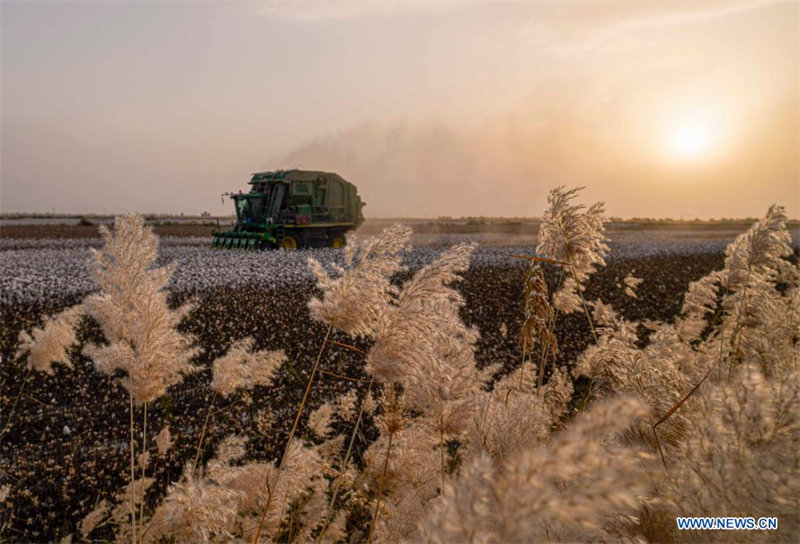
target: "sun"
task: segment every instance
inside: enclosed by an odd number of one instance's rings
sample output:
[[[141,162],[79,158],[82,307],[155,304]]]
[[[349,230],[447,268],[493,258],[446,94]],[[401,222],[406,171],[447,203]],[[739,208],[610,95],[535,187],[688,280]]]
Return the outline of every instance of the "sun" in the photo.
[[[713,149],[714,139],[714,133],[709,125],[698,122],[683,122],[671,128],[667,135],[667,148],[669,152],[673,157],[685,159],[697,158],[708,155]]]

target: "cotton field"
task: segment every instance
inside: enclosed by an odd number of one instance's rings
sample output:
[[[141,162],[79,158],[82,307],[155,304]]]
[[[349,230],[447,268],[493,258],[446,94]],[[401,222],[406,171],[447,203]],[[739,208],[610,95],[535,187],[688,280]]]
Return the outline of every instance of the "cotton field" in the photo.
[[[746,232],[728,235],[604,229],[600,206],[577,206],[578,192],[555,189],[537,237],[496,234],[417,234],[398,224],[375,236],[354,235],[347,249],[254,252],[210,249],[206,238],[157,238],[137,216],[121,218],[104,239],[5,239],[0,242],[0,309],[2,313],[2,433],[0,437],[0,531],[11,541],[229,542],[446,542],[714,541],[714,533],[677,532],[674,517],[713,514],[777,516],[780,526],[767,540],[790,542],[798,530],[800,423],[797,418],[800,284],[796,247],[780,208],[772,208]]]
[[[168,287],[172,292],[197,292],[224,286],[231,287],[252,284],[267,289],[286,287],[310,283],[314,277],[305,263],[311,257],[326,263],[342,262],[341,252],[331,249],[310,249],[291,252],[283,251],[248,252],[210,249],[210,239],[202,238],[162,238],[159,263],[176,262],[178,266]],[[0,300],[8,302],[30,302],[41,298],[70,297],[87,293],[96,289],[87,265],[90,247],[102,247],[101,239],[1,239],[0,246]],[[509,240],[501,236],[461,235],[416,235],[414,239],[416,246],[403,256],[403,263],[411,270],[416,270],[436,259],[447,247],[464,242],[473,242],[479,244],[470,258],[471,267],[520,267],[524,264],[513,255],[532,255],[536,240],[528,238],[528,245],[518,236],[510,240],[520,245],[499,244]],[[726,244],[719,240],[657,240],[657,234],[644,232],[632,236],[623,232],[617,241],[612,240],[609,261],[661,255],[722,253]],[[365,236],[355,236],[352,243],[357,243]]]

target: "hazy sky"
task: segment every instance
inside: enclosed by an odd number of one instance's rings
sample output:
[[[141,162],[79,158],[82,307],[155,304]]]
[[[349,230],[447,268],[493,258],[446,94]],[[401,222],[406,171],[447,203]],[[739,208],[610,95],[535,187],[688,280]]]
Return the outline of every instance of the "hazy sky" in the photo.
[[[315,2],[2,2],[2,155],[1,212],[232,212],[230,200],[221,205],[219,193],[247,188],[250,172],[295,167],[336,171],[359,186],[368,216],[542,215],[548,189],[559,184],[587,186],[586,200],[605,200],[610,216],[696,217],[757,216],[775,201],[786,206],[791,217],[800,216],[800,10],[797,2],[575,2],[571,3]]]

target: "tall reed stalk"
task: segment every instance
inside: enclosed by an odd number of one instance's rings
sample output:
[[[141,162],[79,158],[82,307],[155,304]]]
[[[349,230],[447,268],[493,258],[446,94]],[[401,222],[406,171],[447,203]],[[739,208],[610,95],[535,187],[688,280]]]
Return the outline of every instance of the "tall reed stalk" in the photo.
[[[136,544],[137,540],[136,535],[136,520],[135,497],[135,452],[134,429],[134,405],[132,393],[129,393],[130,435],[130,442],[129,446],[130,450],[130,485],[131,491],[130,496],[131,530],[132,544]]]
[[[390,428],[386,453],[384,459],[380,482],[377,496],[375,509],[370,526],[367,541],[368,543],[372,541],[373,536],[379,517],[380,506],[383,493],[392,444],[395,431]]]
[[[577,274],[575,267],[570,261],[569,265],[577,285],[577,289],[582,305],[587,321],[590,327],[591,333],[596,344],[598,340],[598,338],[594,324],[588,309],[588,305],[587,304],[583,293],[583,289],[579,280]]]
[[[352,452],[354,443],[362,420],[364,409],[367,399],[371,393],[371,390],[374,383],[374,376],[370,381],[360,405],[358,415],[352,432],[349,439],[348,448],[342,464],[342,472],[346,471]],[[342,484],[342,480],[340,476],[336,481],[331,498],[328,504],[325,521],[316,541],[319,544],[330,522],[335,506],[336,500]]]
[[[33,369],[33,367],[29,366],[19,390],[16,396],[3,429],[0,433],[0,444],[3,438],[10,428],[12,420],[16,410],[18,404],[26,386]]]
[[[732,380],[734,372],[734,365],[738,362],[740,350],[741,336],[742,316],[747,303],[748,289],[752,272],[752,268],[748,267],[747,273],[742,294],[742,299],[740,303],[730,342],[733,355],[730,360],[729,368],[728,381]]]
[[[142,463],[142,482],[145,482],[147,463],[148,465],[147,452],[147,426],[148,402],[143,402],[143,423],[142,454],[143,458]],[[143,523],[144,517],[145,497],[143,492],[140,505],[140,519]]]
[[[210,402],[205,420],[202,428],[200,437],[198,443],[197,448],[192,467],[192,473],[194,476],[199,460],[205,435],[207,431],[209,421],[213,411],[214,406],[217,396],[217,391],[214,391],[211,402]]]
[[[307,401],[324,351],[327,345],[328,339],[332,331],[332,325],[329,325],[324,338],[321,344],[308,381],[304,393],[302,400],[297,412],[284,449],[278,468],[278,473],[277,478],[279,478],[287,456],[291,442],[296,432],[305,406]],[[258,528],[253,539],[253,544],[257,544],[259,540],[267,514],[271,505],[272,494],[270,494],[259,520]]]

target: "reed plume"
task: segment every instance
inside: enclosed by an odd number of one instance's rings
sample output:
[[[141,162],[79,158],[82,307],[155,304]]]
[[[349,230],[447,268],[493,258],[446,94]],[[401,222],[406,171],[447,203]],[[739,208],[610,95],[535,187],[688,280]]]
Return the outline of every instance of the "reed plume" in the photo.
[[[495,382],[491,391],[484,391],[479,394],[464,443],[463,455],[465,459],[477,458],[486,453],[497,462],[506,461],[524,449],[540,444],[548,438],[557,422],[566,414],[573,389],[572,382],[565,370],[556,370],[545,385],[538,387],[535,364],[525,363],[520,368]]]
[[[235,521],[238,501],[244,500],[243,494],[233,489],[218,485],[208,478],[196,478],[188,472],[182,481],[171,486],[167,496],[155,511],[144,532],[143,542],[157,542],[167,539],[177,542],[195,542],[200,543],[219,542],[233,538],[230,529]]]
[[[772,378],[766,377],[758,364],[739,368],[732,383],[715,383],[701,391],[688,415],[689,429],[685,436],[669,453],[674,459],[669,474],[663,481],[664,495],[670,516],[776,516],[780,519],[778,531],[745,531],[730,535],[708,531],[675,535],[679,540],[697,542],[793,542],[800,529],[800,415],[797,409],[800,398],[800,374],[796,368],[783,370]]]
[[[758,277],[768,280],[774,280],[784,262],[784,258],[792,253],[790,236],[786,226],[785,207],[773,205],[768,208],[764,216],[741,235],[726,249],[725,257],[726,285],[729,290],[740,290],[747,286],[748,280]]]
[[[91,512],[84,517],[79,525],[79,530],[83,539],[87,539],[92,531],[108,516],[111,506],[106,500],[101,500]]]
[[[643,348],[639,348],[635,324],[618,318],[608,307],[599,322],[606,324],[599,329],[599,340],[597,344],[591,345],[580,355],[573,371],[575,376],[586,376],[592,379],[591,398],[607,398],[623,393],[636,395],[649,406],[651,416],[659,416],[667,412],[690,388],[693,382],[683,368],[692,368],[698,364],[695,360],[698,356],[691,348],[679,342],[672,326],[660,326],[651,336],[651,342]],[[681,416],[675,416],[665,427],[661,427],[661,434],[671,442],[677,441],[682,434],[684,423]],[[640,425],[635,428],[639,440],[647,444],[652,444],[652,431],[650,427],[657,420],[651,417],[649,421],[641,420]]]
[[[474,245],[461,244],[446,252],[437,260],[418,271],[401,289],[394,304],[385,307],[375,333],[375,342],[367,357],[367,370],[381,382],[402,385],[404,403],[421,415],[404,433],[389,436],[397,444],[393,450],[387,446],[385,464],[389,462],[389,451],[395,457],[404,457],[408,436],[414,436],[423,445],[425,436],[434,443],[438,441],[439,473],[443,484],[447,471],[446,440],[460,437],[466,430],[476,406],[477,396],[489,377],[492,369],[478,370],[474,359],[474,345],[478,334],[461,321],[458,311],[463,304],[463,297],[449,285],[467,268]],[[424,494],[420,487],[392,489],[395,494],[386,500],[386,507],[393,509],[378,528],[394,535],[410,534],[412,513],[423,508],[425,502],[435,495],[434,489]],[[424,459],[429,453],[423,447],[415,455]],[[414,481],[419,478],[411,471],[406,477]]]
[[[632,398],[619,398],[596,404],[589,412],[577,419],[564,431],[542,445],[523,450],[504,463],[496,463],[487,455],[478,456],[462,471],[462,475],[447,485],[444,494],[434,501],[418,527],[423,540],[434,543],[462,541],[479,542],[509,542],[610,540],[615,538],[613,518],[625,514],[634,514],[649,490],[646,475],[646,462],[651,458],[638,448],[625,445],[620,438],[628,427],[648,413],[644,405]]]
[[[322,298],[313,297],[309,304],[312,317],[346,333],[357,336],[368,335],[373,332],[383,306],[392,300],[397,290],[391,283],[392,277],[403,270],[401,264],[402,252],[408,249],[411,230],[407,227],[395,225],[384,230],[380,237],[372,238],[361,245],[348,245],[345,250],[345,267],[334,266],[334,276],[329,275],[321,263],[310,257],[308,263],[317,280],[317,286],[323,293]]]
[[[185,374],[192,372],[196,369],[190,362],[198,350],[191,346],[192,339],[179,332],[176,327],[192,308],[189,304],[174,310],[168,306],[166,287],[175,268],[175,264],[162,267],[156,267],[158,239],[139,215],[117,217],[113,233],[103,226],[99,229],[106,243],[102,250],[91,249],[90,269],[101,291],[87,298],[85,304],[86,312],[100,324],[108,344],[87,346],[84,351],[94,362],[96,368],[102,373],[113,374],[118,370],[125,373],[120,382],[130,393],[135,403],[150,402],[163,395],[168,387],[179,382]]]
[[[211,386],[214,391],[223,397],[231,394],[238,389],[251,388],[257,385],[267,386],[271,385],[279,368],[285,363],[286,357],[283,351],[272,351],[264,350],[253,352],[254,340],[249,337],[233,343],[226,354],[218,358],[212,363],[213,375]]]
[[[42,327],[37,327],[30,332],[24,331],[19,335],[19,346],[17,352],[17,357],[26,357],[26,366],[27,370],[0,434],[0,442],[10,429],[19,401],[22,397],[32,371],[42,372],[48,375],[54,375],[53,363],[58,363],[72,369],[73,365],[66,350],[77,341],[74,328],[82,314],[83,308],[80,304],[46,319]]]
[[[733,375],[734,365],[756,363],[768,374],[776,366],[781,366],[789,358],[794,359],[793,349],[774,335],[776,329],[784,329],[781,316],[794,320],[791,304],[794,289],[800,285],[798,267],[784,259],[792,253],[790,236],[787,229],[785,212],[782,207],[773,205],[767,210],[766,214],[726,248],[724,267],[691,284],[682,309],[681,335],[689,341],[699,340],[704,334],[707,351],[712,349],[711,342],[718,345],[720,370],[724,360],[728,362],[729,378]],[[777,340],[783,349],[772,350],[768,344]],[[779,281],[789,288],[782,291],[776,289]],[[780,337],[787,338],[786,330]],[[710,322],[716,316],[717,322]]]
[[[344,264],[331,276],[321,263],[310,261],[321,293],[308,304],[313,317],[332,328],[373,341],[363,363],[372,380],[359,407],[355,390],[322,403],[298,429],[313,380],[313,372],[280,463],[248,460],[247,437],[234,435],[213,446],[213,458],[196,469],[189,464],[148,518],[143,503],[154,480],[132,473],[136,452],[143,469],[150,458],[146,446],[136,451],[131,423],[131,479],[112,502],[101,501],[78,528],[85,539],[106,522],[116,527],[116,539],[138,542],[257,542],[416,541],[441,542],[617,541],[655,535],[655,522],[681,515],[778,515],[781,525],[778,533],[740,532],[736,540],[790,540],[800,531],[800,457],[798,346],[800,335],[800,268],[787,260],[789,240],[782,208],[775,207],[726,250],[725,267],[691,284],[677,323],[629,322],[600,299],[591,303],[598,339],[573,362],[575,375],[591,378],[590,404],[571,413],[573,384],[566,370],[555,368],[546,383],[540,379],[545,366],[526,360],[515,371],[491,381],[496,366],[477,368],[475,353],[478,331],[461,321],[464,300],[455,285],[469,265],[473,246],[457,245],[397,287],[394,283],[410,236],[407,229],[393,226],[381,237],[347,249]],[[93,268],[102,290],[81,305],[58,315],[21,339],[29,370],[53,373],[53,362],[67,363],[78,317],[86,311],[99,321],[109,344],[88,348],[99,370],[122,371],[131,406],[151,402],[192,369],[192,341],[174,328],[188,308],[169,309],[165,289],[173,268],[156,268],[156,240],[139,218],[119,218],[115,234],[105,230],[106,248],[93,254]],[[590,306],[581,298],[583,285],[607,252],[598,205],[587,210],[572,203],[579,190],[554,189],[536,250],[569,265],[570,276],[553,298],[557,307]],[[253,339],[236,340],[226,354],[212,362],[214,395],[227,396],[247,387],[271,384],[285,358],[281,352],[253,351]],[[555,354],[554,317],[540,265],[534,263],[525,274],[525,319],[519,335],[524,353]],[[660,428],[668,470],[653,464],[652,424],[671,412]],[[352,448],[363,416],[375,421],[378,435],[371,442]],[[720,539],[720,533],[678,534],[672,525],[654,541]],[[269,434],[275,414],[259,406],[258,430]],[[173,442],[166,426],[154,440],[161,458]],[[627,296],[635,296],[641,280],[629,274],[622,282]],[[349,442],[332,431],[344,423],[355,426]],[[728,380],[707,371],[719,361],[728,365]]]
[[[635,277],[631,272],[623,279],[624,289],[625,294],[630,297],[635,299],[639,298],[636,290],[639,286],[644,280],[641,278]]]
[[[581,294],[590,275],[595,271],[596,267],[605,265],[605,256],[609,250],[604,233],[605,229],[602,220],[604,210],[603,203],[598,202],[586,209],[584,205],[571,203],[584,187],[567,190],[562,185],[550,191],[548,198],[549,209],[544,214],[538,235],[536,253],[551,259],[567,263],[571,268],[572,277],[565,280],[564,285],[554,295],[554,304],[557,309],[565,313],[570,313],[581,309]]]
[[[698,341],[710,325],[709,318],[716,310],[719,304],[720,288],[723,278],[723,271],[714,271],[700,279],[690,283],[684,298],[684,302],[681,313],[683,318],[679,321],[680,338],[687,342]]]
[[[317,409],[310,414],[308,422],[308,429],[315,435],[320,438],[325,438],[331,433],[332,429],[331,427],[335,409],[334,405],[328,402],[325,402]]]
[[[741,235],[726,249],[724,285],[727,293],[721,302],[730,327],[729,351],[732,355],[729,365],[729,378],[733,373],[734,365],[756,361],[759,357],[759,350],[753,346],[765,330],[773,323],[779,295],[774,289],[776,281],[784,268],[792,267],[783,259],[792,253],[790,236],[786,227],[786,215],[783,207],[773,205],[767,210],[766,214],[745,233]],[[767,373],[773,370],[764,364],[763,369]]]
[[[289,540],[307,541],[312,530],[319,526],[325,513],[325,498],[328,486],[323,458],[316,447],[308,447],[296,440],[289,445],[284,466],[280,471],[273,463],[249,462],[237,464],[246,455],[245,438],[240,436],[230,436],[217,446],[217,452],[203,472],[196,476],[188,465],[180,481],[171,486],[166,496],[144,528],[142,541],[214,542],[251,539],[259,528],[259,513],[273,496],[285,501],[297,519],[296,535],[288,535]],[[261,528],[267,540],[277,539],[288,520],[285,512],[272,509]]]
[[[519,334],[519,341],[521,345],[523,361],[530,355],[538,342],[541,354],[539,369],[539,379],[538,384],[541,388],[548,354],[554,362],[558,351],[558,345],[554,331],[555,313],[549,301],[548,289],[541,266],[538,262],[531,261],[527,270],[523,286],[524,312],[523,322]]]
[[[384,307],[374,336],[375,342],[367,357],[367,370],[382,382],[403,384],[409,406],[436,420],[438,426],[448,433],[457,433],[462,426],[461,409],[469,409],[470,397],[485,383],[487,376],[476,369],[474,357],[474,345],[478,332],[463,325],[458,312],[463,303],[461,295],[449,285],[467,268],[474,245],[462,244],[448,251],[435,261],[422,269],[403,285],[395,303]]]
[[[375,498],[370,531],[373,540],[379,542],[397,542],[412,538],[416,530],[415,524],[424,511],[425,505],[439,493],[439,484],[440,458],[438,436],[422,426],[414,424],[405,414],[384,399],[381,404],[387,408],[386,417],[379,421],[381,434],[365,453],[364,485]]]
[[[166,426],[156,435],[155,442],[157,447],[158,455],[163,458],[171,448],[173,444],[173,440],[168,426]]]
[[[52,363],[59,363],[69,368],[73,367],[66,349],[77,341],[74,329],[82,314],[83,308],[80,304],[67,309],[46,320],[42,327],[33,329],[30,333],[23,331],[20,335],[18,355],[27,354],[27,369],[53,375]]]

